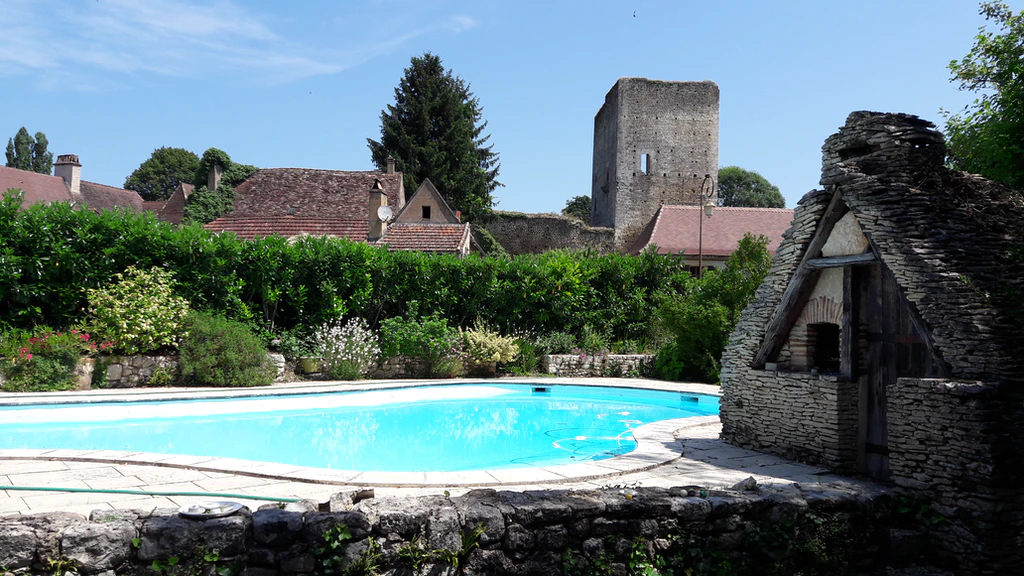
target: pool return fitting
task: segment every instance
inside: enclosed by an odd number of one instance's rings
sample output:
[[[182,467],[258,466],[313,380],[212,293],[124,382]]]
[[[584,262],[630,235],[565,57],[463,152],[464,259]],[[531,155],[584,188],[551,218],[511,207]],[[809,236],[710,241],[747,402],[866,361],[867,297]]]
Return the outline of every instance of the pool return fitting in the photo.
[[[188,496],[233,498],[291,503],[300,502],[301,498],[285,497],[259,496],[241,494],[208,492],[160,491],[131,490],[123,489],[103,489],[56,487],[16,486],[0,485],[0,490],[15,491],[30,491],[53,492],[113,494],[124,494],[144,496]]]

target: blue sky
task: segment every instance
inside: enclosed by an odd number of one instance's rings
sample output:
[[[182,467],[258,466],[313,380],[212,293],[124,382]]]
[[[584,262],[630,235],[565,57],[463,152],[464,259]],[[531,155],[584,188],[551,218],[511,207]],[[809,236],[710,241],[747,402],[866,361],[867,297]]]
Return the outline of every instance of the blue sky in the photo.
[[[758,171],[780,187],[790,207],[819,181],[821,143],[855,110],[909,112],[941,124],[940,108],[957,111],[974,99],[949,81],[948,62],[967,53],[983,20],[976,3],[967,0],[631,1],[354,0],[289,2],[225,0],[4,0],[0,16],[1,137],[10,137],[22,126],[46,133],[52,153],[79,153],[84,179],[118,186],[155,148],[167,145],[201,152],[210,147],[222,148],[236,161],[264,167],[303,167],[350,170],[372,169],[366,138],[379,136],[379,118],[411,57],[431,51],[467,82],[480,101],[495,150],[501,157],[499,208],[530,212],[559,211],[570,196],[590,194],[593,118],[617,77],[635,76],[666,80],[714,80],[721,89],[719,162]],[[1017,12],[1024,1],[1008,3]]]

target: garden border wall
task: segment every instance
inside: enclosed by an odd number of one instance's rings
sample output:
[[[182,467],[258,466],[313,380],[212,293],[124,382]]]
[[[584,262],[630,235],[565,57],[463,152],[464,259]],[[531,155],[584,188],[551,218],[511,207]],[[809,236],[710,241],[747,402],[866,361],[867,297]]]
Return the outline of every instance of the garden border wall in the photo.
[[[160,509],[150,514],[121,510],[96,510],[88,520],[78,514],[58,513],[7,517],[0,525],[0,564],[13,571],[52,572],[55,561],[82,574],[151,574],[155,562],[166,566],[174,557],[181,573],[212,573],[216,567],[242,568],[251,576],[323,572],[324,561],[336,555],[342,569],[353,565],[379,546],[379,566],[382,573],[455,574],[454,561],[465,574],[563,573],[566,560],[603,565],[616,574],[659,556],[710,566],[747,561],[797,562],[814,547],[838,566],[849,561],[863,569],[877,568],[890,561],[889,542],[896,501],[886,489],[835,485],[800,486],[796,484],[765,491],[733,492],[706,491],[698,487],[516,492],[476,490],[460,497],[433,496],[356,500],[358,493],[336,494],[323,512],[312,503],[265,506],[252,514],[246,509],[231,516],[203,521],[180,518],[173,509]],[[325,547],[325,533],[343,523],[350,537],[343,540],[337,531]],[[410,570],[414,557],[422,563],[415,572]]]

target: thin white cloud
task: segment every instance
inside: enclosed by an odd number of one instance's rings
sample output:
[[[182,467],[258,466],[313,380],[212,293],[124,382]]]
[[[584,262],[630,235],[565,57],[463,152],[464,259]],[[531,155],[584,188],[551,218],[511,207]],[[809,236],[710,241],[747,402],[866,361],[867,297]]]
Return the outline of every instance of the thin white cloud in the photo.
[[[440,27],[457,34],[478,26],[470,16],[457,15],[436,21],[441,26],[422,26],[390,38],[375,38],[360,46],[345,50],[319,48],[302,44],[272,30],[272,21],[231,0],[100,0],[70,4],[56,0],[4,0],[4,8],[0,13],[0,76],[37,74],[40,88],[54,87],[53,77],[60,77],[64,86],[93,86],[104,83],[96,74],[119,75],[150,73],[164,76],[195,77],[213,72],[242,75],[257,83],[280,83],[317,75],[332,74],[394,50],[414,38]]]

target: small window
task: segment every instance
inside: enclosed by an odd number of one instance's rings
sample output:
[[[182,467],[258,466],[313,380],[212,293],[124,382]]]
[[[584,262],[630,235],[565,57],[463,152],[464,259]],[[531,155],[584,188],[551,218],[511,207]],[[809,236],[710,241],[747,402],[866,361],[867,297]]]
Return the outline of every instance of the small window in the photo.
[[[422,218],[425,219],[430,219],[431,217],[431,207],[429,206],[422,206]]]
[[[650,171],[651,166],[650,165],[650,154],[643,154],[641,157],[641,169],[643,173],[648,174]]]

